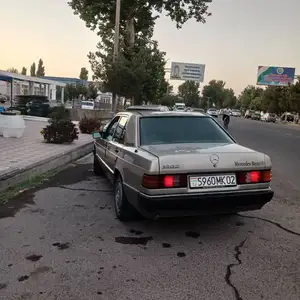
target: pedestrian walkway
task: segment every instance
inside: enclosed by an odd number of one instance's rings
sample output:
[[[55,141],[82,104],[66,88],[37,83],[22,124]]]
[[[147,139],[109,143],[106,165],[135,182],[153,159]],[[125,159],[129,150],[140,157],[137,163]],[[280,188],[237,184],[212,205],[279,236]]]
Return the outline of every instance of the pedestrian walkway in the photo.
[[[31,176],[40,174],[68,163],[81,157],[91,152],[93,145],[93,140],[90,135],[82,134],[79,135],[79,139],[68,145],[64,145],[48,144],[43,142],[43,138],[40,132],[47,124],[47,122],[35,121],[25,121],[26,127],[23,137],[19,139],[13,138],[6,138],[0,137],[0,191],[10,186],[25,180]]]

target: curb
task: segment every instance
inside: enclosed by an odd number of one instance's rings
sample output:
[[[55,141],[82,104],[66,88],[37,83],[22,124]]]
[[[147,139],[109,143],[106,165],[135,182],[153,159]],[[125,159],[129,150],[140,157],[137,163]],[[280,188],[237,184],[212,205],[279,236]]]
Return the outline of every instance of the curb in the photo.
[[[0,175],[0,192],[1,192],[11,187],[21,183],[31,178],[66,165],[83,157],[89,154],[93,151],[93,146],[94,142],[93,141],[76,147],[64,153],[60,154],[39,162],[31,165],[25,168],[19,169],[20,168],[13,169]]]

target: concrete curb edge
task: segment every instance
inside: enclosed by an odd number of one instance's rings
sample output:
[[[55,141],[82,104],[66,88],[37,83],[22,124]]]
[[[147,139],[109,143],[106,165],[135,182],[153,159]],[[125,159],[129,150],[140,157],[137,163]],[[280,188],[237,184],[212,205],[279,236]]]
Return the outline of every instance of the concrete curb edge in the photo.
[[[31,178],[69,164],[87,155],[92,152],[94,143],[92,140],[91,142],[81,145],[62,154],[60,154],[48,159],[29,166],[23,169],[16,169],[0,178],[0,193],[8,188],[16,185],[26,181]]]

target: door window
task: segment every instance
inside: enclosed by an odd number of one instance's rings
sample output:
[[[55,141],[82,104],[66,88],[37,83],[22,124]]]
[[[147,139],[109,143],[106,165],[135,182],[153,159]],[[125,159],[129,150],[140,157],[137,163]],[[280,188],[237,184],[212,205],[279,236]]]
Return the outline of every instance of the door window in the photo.
[[[128,117],[126,116],[122,116],[118,124],[114,133],[113,140],[114,141],[121,144],[124,144],[125,133],[126,129],[126,125],[128,121]]]
[[[120,116],[118,116],[114,118],[108,126],[106,130],[103,135],[103,139],[105,139],[109,141],[111,141],[114,134],[116,128],[118,124],[118,122],[120,118]]]

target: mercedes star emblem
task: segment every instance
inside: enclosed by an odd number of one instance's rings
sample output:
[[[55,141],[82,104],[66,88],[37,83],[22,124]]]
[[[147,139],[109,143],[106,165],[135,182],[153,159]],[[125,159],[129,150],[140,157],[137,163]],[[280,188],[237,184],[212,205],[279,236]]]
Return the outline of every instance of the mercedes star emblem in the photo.
[[[216,167],[216,166],[219,161],[219,156],[217,154],[213,154],[210,156],[210,160],[214,167]]]

